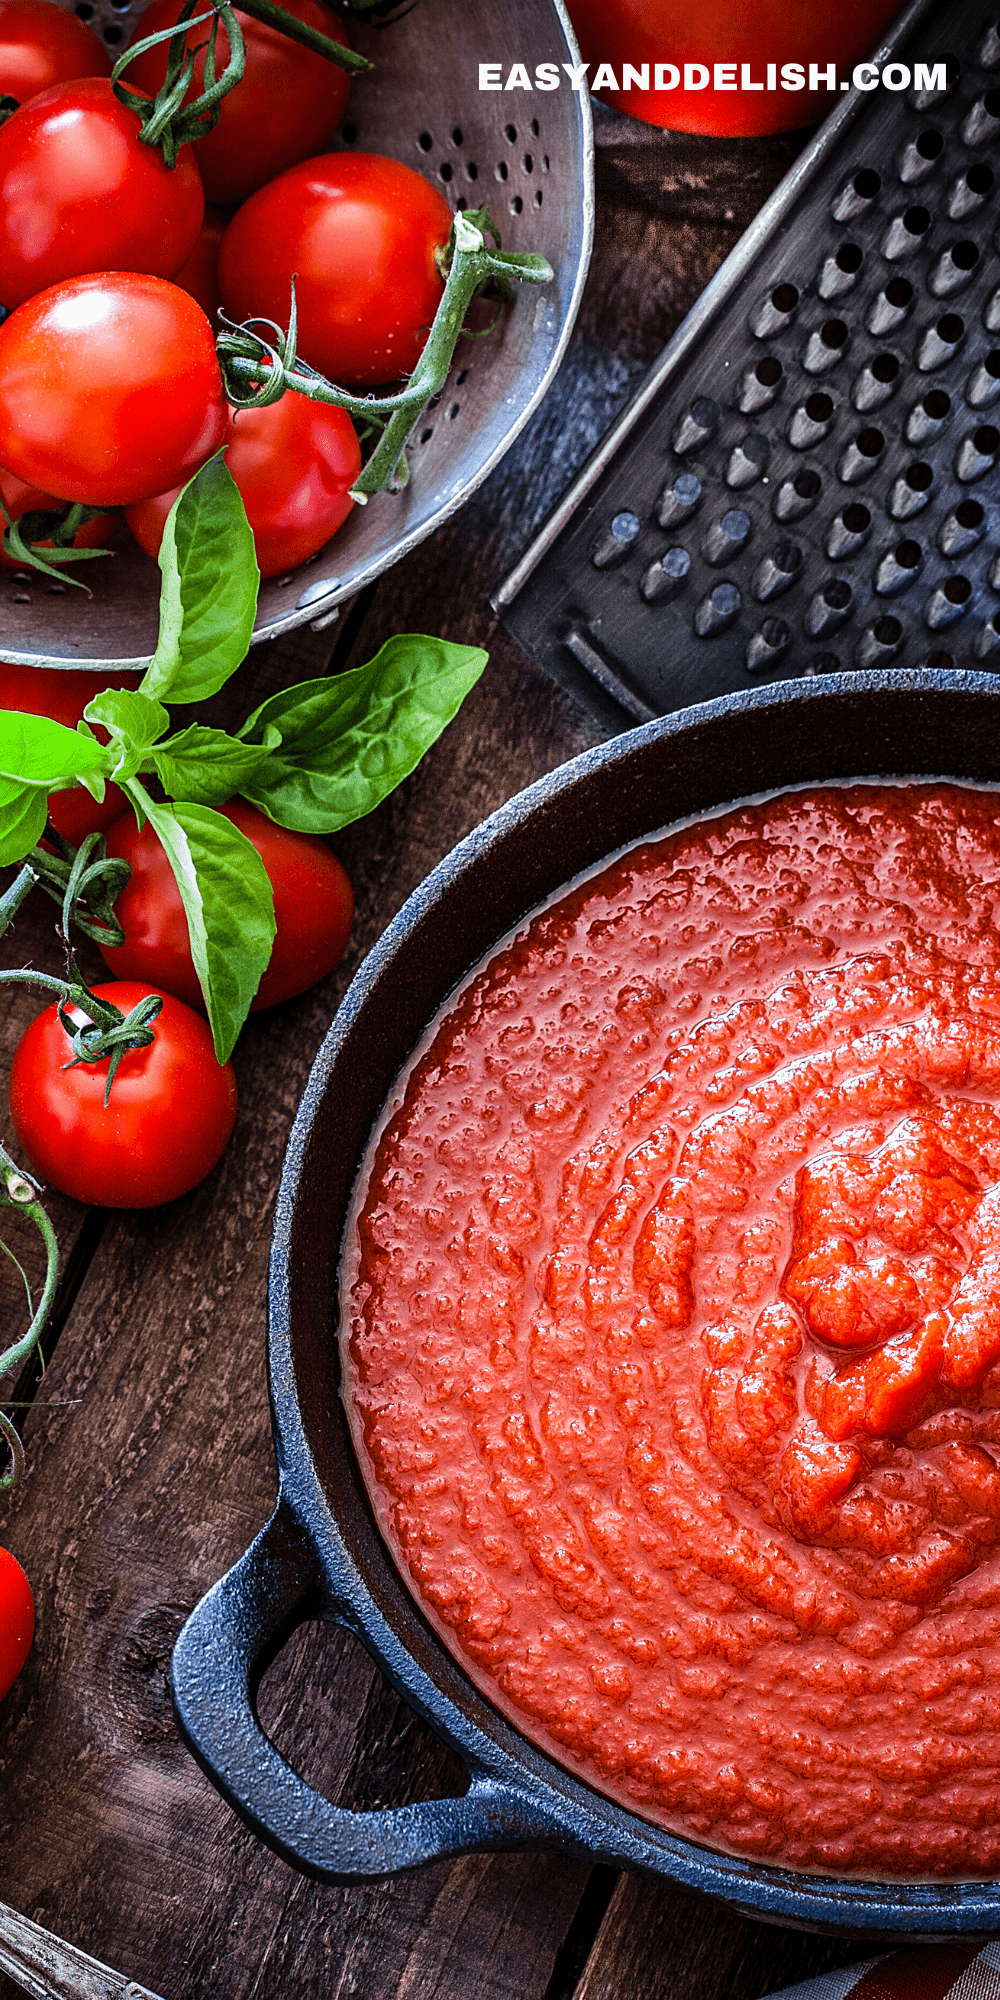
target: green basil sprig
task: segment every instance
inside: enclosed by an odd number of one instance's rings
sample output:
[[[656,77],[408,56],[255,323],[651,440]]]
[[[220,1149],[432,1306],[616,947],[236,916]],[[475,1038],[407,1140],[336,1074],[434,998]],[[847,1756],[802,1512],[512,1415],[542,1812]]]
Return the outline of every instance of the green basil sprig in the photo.
[[[168,707],[200,700],[218,691],[245,657],[252,633],[259,578],[243,503],[221,456],[205,465],[179,497],[168,518],[159,557],[162,576],[160,633],[156,651],[138,692],[108,689],[89,704],[76,731],[43,717],[0,711],[0,865],[22,861],[44,832],[48,793],[81,783],[99,800],[112,779],[125,789],[141,826],[148,820],[163,845],[183,899],[192,951],[220,1062],[229,1056],[270,957],[275,931],[272,887],[254,846],[217,808],[238,793],[278,824],[297,831],[330,834],[370,812],[409,774],[455,713],[487,663],[486,652],[421,635],[395,635],[366,666],[284,690],[258,706],[235,734],[193,723],[172,733]],[[105,729],[111,741],[100,745],[90,725]]]

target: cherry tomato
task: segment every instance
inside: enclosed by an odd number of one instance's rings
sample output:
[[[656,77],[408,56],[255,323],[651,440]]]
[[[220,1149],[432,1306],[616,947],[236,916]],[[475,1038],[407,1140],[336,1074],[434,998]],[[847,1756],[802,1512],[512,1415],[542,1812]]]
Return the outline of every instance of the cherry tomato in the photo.
[[[271,28],[235,9],[246,40],[246,66],[242,81],[222,100],[219,123],[207,137],[196,142],[194,150],[209,201],[236,205],[291,165],[325,148],[331,142],[342,117],[350,86],[349,74]],[[135,58],[126,77],[133,87],[154,96],[165,77],[168,43]],[[321,0],[282,0],[287,12],[322,31],[329,39],[346,43],[346,34]],[[180,12],[180,0],[153,0],[138,22],[137,40],[175,24]],[[220,75],[229,56],[228,38],[220,24],[215,65]],[[190,97],[201,91],[204,56],[196,61]],[[206,42],[206,25],[189,30],[186,47]]]
[[[0,662],[0,709],[47,716],[74,729],[89,701],[109,687],[136,689],[140,677],[134,673],[89,673],[77,670],[46,669]],[[103,803],[99,805],[83,787],[77,786],[49,796],[49,817],[57,830],[76,847],[90,831],[106,831],[127,807],[124,793],[114,784],[107,785]],[[103,742],[108,740],[106,731],[95,727],[95,733]]]
[[[203,311],[185,291],[154,275],[114,272],[71,279],[45,290],[16,309],[0,328],[0,431],[5,465],[19,478],[61,498],[101,505],[125,505],[185,482],[224,441],[229,417],[211,331]]]
[[[835,10],[811,0],[729,0],[708,0],[694,9],[684,0],[568,0],[568,8],[593,85],[601,64],[608,64],[619,87],[624,85],[623,65],[648,66],[648,83],[655,85],[657,63],[667,84],[670,63],[678,77],[675,88],[599,88],[598,97],[638,119],[671,129],[716,135],[761,135],[818,122],[840,101],[839,83],[877,42],[881,28],[898,13],[900,0],[841,0]],[[802,89],[767,89],[767,63],[775,63],[778,85],[783,64],[799,64]],[[809,63],[838,69],[837,95],[808,89]],[[723,88],[715,88],[715,64],[730,65]],[[765,86],[758,90],[742,88],[744,64],[749,82]],[[685,65],[694,66],[690,87],[685,87]]]
[[[188,1192],[214,1168],[228,1141],[236,1118],[236,1084],[231,1064],[218,1065],[208,1025],[180,1001],[165,994],[163,1010],[153,1024],[155,1040],[147,1047],[127,1051],[122,1058],[105,1108],[108,1060],[66,1068],[73,1047],[53,1004],[35,1019],[19,1041],[10,1073],[10,1111],[19,1144],[41,1178],[76,1200],[101,1207],[138,1208],[157,1206]],[[123,981],[94,989],[97,997],[109,1000],[126,1015],[151,989],[148,985]]]
[[[222,303],[218,282],[218,260],[221,240],[230,218],[222,209],[206,204],[203,222],[190,255],[174,275],[173,282],[186,291],[200,304],[214,330],[218,327],[218,310]]]
[[[39,511],[60,513],[67,503],[22,482],[4,468],[0,466],[0,498],[10,519],[17,522],[24,513]],[[109,512],[92,517],[80,526],[73,538],[73,547],[92,548],[103,547],[116,525],[117,517]],[[0,567],[17,570],[20,566],[15,557],[7,555],[0,546]],[[37,544],[43,549],[52,546],[51,541],[43,540]],[[0,541],[6,525],[0,516]]]
[[[85,76],[109,76],[111,64],[98,38],[73,14],[51,0],[0,0],[0,95],[10,95],[20,104],[53,85]]]
[[[236,798],[220,809],[260,853],[274,892],[277,933],[271,959],[251,1008],[253,1012],[289,999],[325,976],[338,962],[346,946],[353,917],[353,894],[344,868],[319,838],[279,828],[248,802]],[[191,1007],[204,1008],[191,956],[186,920],[177,887],[163,849],[148,825],[140,832],[130,811],[111,828],[107,838],[108,853],[128,860],[133,875],[114,907],[128,941],[117,949],[100,948],[108,967],[126,979],[151,982],[157,992],[161,983]]]
[[[435,263],[435,250],[447,242],[453,217],[443,196],[421,175],[394,160],[371,154],[330,154],[295,166],[252,197],[239,211],[226,230],[220,254],[219,280],[226,312],[239,323],[257,315],[287,325],[293,274],[296,279],[299,352],[307,362],[343,387],[367,387],[409,375],[417,362],[444,288]]]
[[[277,403],[254,410],[232,411],[226,463],[242,495],[255,541],[258,565],[265,579],[296,567],[327,544],[352,508],[348,490],[361,471],[361,453],[354,427],[345,411],[288,391]],[[125,517],[138,542],[152,557],[157,555],[167,514],[180,488],[130,507]]]
[[[190,254],[201,226],[204,204],[201,180],[189,148],[182,148],[174,168],[169,170],[158,147],[142,144],[140,119],[116,100],[109,80],[86,78],[41,92],[0,127],[0,301],[9,308],[65,279],[99,271],[135,271],[170,278]]]
[[[33,1597],[27,1576],[15,1558],[5,1549],[0,1548],[0,1699],[7,1694],[23,1667],[31,1644],[35,1618]]]

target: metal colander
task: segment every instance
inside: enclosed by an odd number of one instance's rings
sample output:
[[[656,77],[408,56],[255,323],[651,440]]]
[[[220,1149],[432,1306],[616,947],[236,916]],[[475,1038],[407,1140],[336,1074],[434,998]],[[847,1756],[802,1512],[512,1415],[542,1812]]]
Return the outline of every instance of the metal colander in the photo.
[[[438,184],[453,207],[486,205],[501,231],[505,249],[544,253],[556,272],[555,282],[544,288],[521,287],[490,339],[459,343],[447,383],[414,432],[408,489],[356,508],[333,541],[300,569],[262,584],[254,640],[269,639],[301,623],[323,624],[347,598],[398,560],[461,506],[511,445],[546,390],[562,356],[579,304],[593,235],[592,138],[588,99],[567,83],[555,92],[479,92],[479,62],[524,63],[530,78],[537,62],[579,61],[562,0],[464,0],[422,0],[414,9],[382,29],[351,20],[351,43],[377,63],[374,71],[354,83],[334,149],[382,152],[416,168]],[[91,597],[35,572],[4,572],[0,584],[0,653],[10,661],[69,667],[100,661],[142,665],[156,645],[159,569],[121,532],[113,560],[87,566]],[[147,0],[58,0],[89,21],[114,55],[127,45]]]

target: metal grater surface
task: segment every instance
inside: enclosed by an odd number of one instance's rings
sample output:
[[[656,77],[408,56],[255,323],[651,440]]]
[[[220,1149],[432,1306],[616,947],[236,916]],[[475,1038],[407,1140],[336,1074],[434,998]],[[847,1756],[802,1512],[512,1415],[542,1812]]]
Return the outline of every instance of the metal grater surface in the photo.
[[[947,59],[948,89],[846,95],[752,225],[493,601],[510,630],[535,661],[620,728],[623,711],[637,721],[769,680],[885,665],[1000,670],[1000,22],[980,0],[915,1],[879,52],[911,66]]]

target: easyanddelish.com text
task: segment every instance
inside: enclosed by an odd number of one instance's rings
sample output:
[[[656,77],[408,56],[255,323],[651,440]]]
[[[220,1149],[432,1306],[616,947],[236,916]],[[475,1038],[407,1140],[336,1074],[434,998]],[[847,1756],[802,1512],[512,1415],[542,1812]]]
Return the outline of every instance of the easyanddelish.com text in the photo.
[[[849,76],[839,76],[836,63],[778,63],[690,62],[679,65],[667,61],[635,65],[625,63],[618,69],[608,63],[597,64],[542,63],[535,65],[532,77],[526,64],[514,62],[506,70],[500,62],[479,62],[479,91],[556,90],[563,84],[563,71],[574,90],[628,92],[633,88],[642,91],[700,91],[712,86],[714,90],[747,92],[816,90],[846,91],[853,85],[864,92],[883,86],[891,91],[903,91],[912,85],[921,92],[947,89],[947,62],[907,64],[893,61],[882,66],[867,62],[856,65]]]

